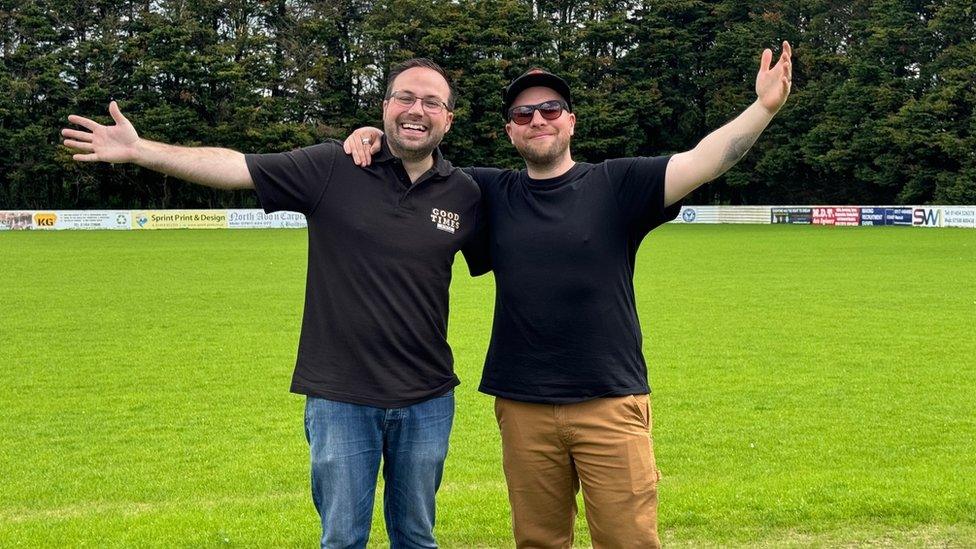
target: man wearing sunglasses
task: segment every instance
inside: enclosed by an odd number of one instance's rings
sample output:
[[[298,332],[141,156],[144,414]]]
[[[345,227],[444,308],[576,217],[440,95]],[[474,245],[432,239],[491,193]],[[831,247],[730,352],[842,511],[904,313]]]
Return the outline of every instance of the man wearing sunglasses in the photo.
[[[791,86],[791,48],[785,41],[777,63],[772,67],[772,50],[763,51],[756,81],[757,100],[735,119],[704,138],[694,149],[665,157],[612,159],[595,164],[574,162],[569,149],[576,122],[569,85],[559,77],[536,68],[514,79],[502,94],[506,133],[527,164],[523,171],[476,168],[466,170],[480,183],[488,212],[490,257],[497,288],[492,333],[480,390],[496,397],[495,410],[502,437],[503,459],[517,547],[556,548],[572,547],[577,492],[581,486],[594,547],[658,547],[657,518],[657,470],[651,440],[651,406],[633,285],[636,251],[648,232],[678,215],[681,199],[699,186],[723,174],[743,157],[788,98]],[[360,129],[344,143],[358,164],[368,164],[368,147],[356,146],[355,139],[373,134]]]
[[[73,114],[68,120],[88,130],[63,129],[64,145],[77,150],[75,161],[129,162],[192,182],[221,189],[255,189],[265,212],[286,210],[304,213],[308,223],[308,269],[305,308],[291,391],[305,396],[305,432],[310,447],[312,498],[321,519],[323,548],[365,548],[370,531],[377,474],[382,460],[385,483],[384,512],[391,548],[434,547],[435,495],[439,487],[453,421],[455,376],[451,351],[446,340],[450,283],[455,252],[463,249],[473,276],[488,271],[470,251],[478,244],[480,190],[473,181],[446,161],[436,149],[453,121],[454,91],[445,71],[428,59],[414,59],[391,68],[383,108],[385,134],[372,167],[364,170],[354,165],[335,140],[285,153],[246,155],[228,149],[173,146],[141,139],[113,101],[108,109],[116,125],[107,126]]]

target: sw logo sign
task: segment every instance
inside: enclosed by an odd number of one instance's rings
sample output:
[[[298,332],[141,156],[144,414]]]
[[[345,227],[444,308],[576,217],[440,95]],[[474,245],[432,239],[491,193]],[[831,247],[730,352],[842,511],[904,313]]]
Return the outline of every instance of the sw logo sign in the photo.
[[[913,211],[912,224],[915,226],[938,227],[942,226],[942,213],[941,209],[935,208],[915,208]]]

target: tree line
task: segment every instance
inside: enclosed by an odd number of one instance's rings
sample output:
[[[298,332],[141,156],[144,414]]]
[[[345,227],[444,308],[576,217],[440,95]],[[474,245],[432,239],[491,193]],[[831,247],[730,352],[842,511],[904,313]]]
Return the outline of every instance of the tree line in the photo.
[[[573,88],[578,125],[572,146],[576,161],[683,151],[748,106],[755,98],[754,85],[761,49],[789,40],[795,49],[792,97],[747,157],[725,176],[693,193],[691,204],[976,204],[976,12],[970,0],[756,0],[141,0],[0,0],[0,209],[203,207],[254,206],[254,194],[212,191],[131,166],[74,164],[57,134],[71,112],[108,123],[107,103],[115,98],[143,137],[180,144],[224,146],[246,152],[282,151],[344,136],[359,125],[378,125],[388,66],[409,57],[431,57],[455,77],[458,91],[455,124],[441,148],[453,164],[520,167],[522,162],[506,138],[500,111],[502,86],[526,69],[539,65],[565,76]]]

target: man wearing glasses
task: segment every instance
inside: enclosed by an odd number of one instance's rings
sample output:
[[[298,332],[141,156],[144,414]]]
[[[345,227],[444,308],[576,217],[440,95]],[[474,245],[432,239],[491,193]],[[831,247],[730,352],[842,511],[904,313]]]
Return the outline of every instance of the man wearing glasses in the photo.
[[[642,239],[653,229],[677,216],[681,199],[694,189],[724,173],[743,157],[789,96],[791,84],[791,48],[785,41],[777,63],[771,67],[773,51],[764,50],[756,83],[757,100],[734,120],[705,137],[694,149],[667,157],[611,159],[597,164],[573,162],[569,147],[576,123],[569,86],[561,78],[536,68],[518,77],[502,92],[506,133],[527,164],[523,171],[476,168],[467,171],[479,182],[488,212],[490,257],[497,288],[492,334],[480,390],[496,397],[495,410],[502,437],[503,459],[517,547],[555,548],[572,547],[576,493],[581,485],[594,547],[657,547],[657,483],[659,476],[652,449],[649,391],[633,287],[635,256]],[[344,145],[358,163],[368,165],[369,148],[353,139],[374,134],[361,128]]]
[[[382,460],[385,483],[384,514],[392,548],[434,547],[435,495],[440,483],[454,414],[453,389],[459,382],[453,371],[453,358],[446,340],[450,283],[455,252],[464,251],[473,276],[487,271],[470,252],[478,243],[480,188],[443,158],[437,147],[453,121],[454,92],[445,72],[429,59],[413,59],[391,69],[383,110],[384,137],[370,169],[357,168],[335,140],[286,153],[246,155],[228,149],[178,147],[141,139],[113,101],[109,109],[116,125],[106,126],[73,114],[68,120],[88,130],[62,129],[65,146],[79,150],[76,161],[129,162],[196,183],[223,189],[254,188],[266,213],[284,210],[304,213],[308,223],[309,251],[305,306],[292,391],[306,396],[305,431],[310,446],[312,497],[322,521],[321,547],[365,547],[369,536],[377,474]]]

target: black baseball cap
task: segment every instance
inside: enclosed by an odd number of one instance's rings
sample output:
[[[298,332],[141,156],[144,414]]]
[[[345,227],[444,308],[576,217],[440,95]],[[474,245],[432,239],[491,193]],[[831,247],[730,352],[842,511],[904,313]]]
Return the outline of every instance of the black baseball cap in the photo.
[[[502,115],[507,123],[509,117],[508,112],[517,96],[523,91],[532,87],[547,87],[557,92],[567,103],[569,113],[573,111],[570,89],[565,80],[549,72],[539,68],[533,68],[513,80],[508,86],[503,89],[503,96]]]

